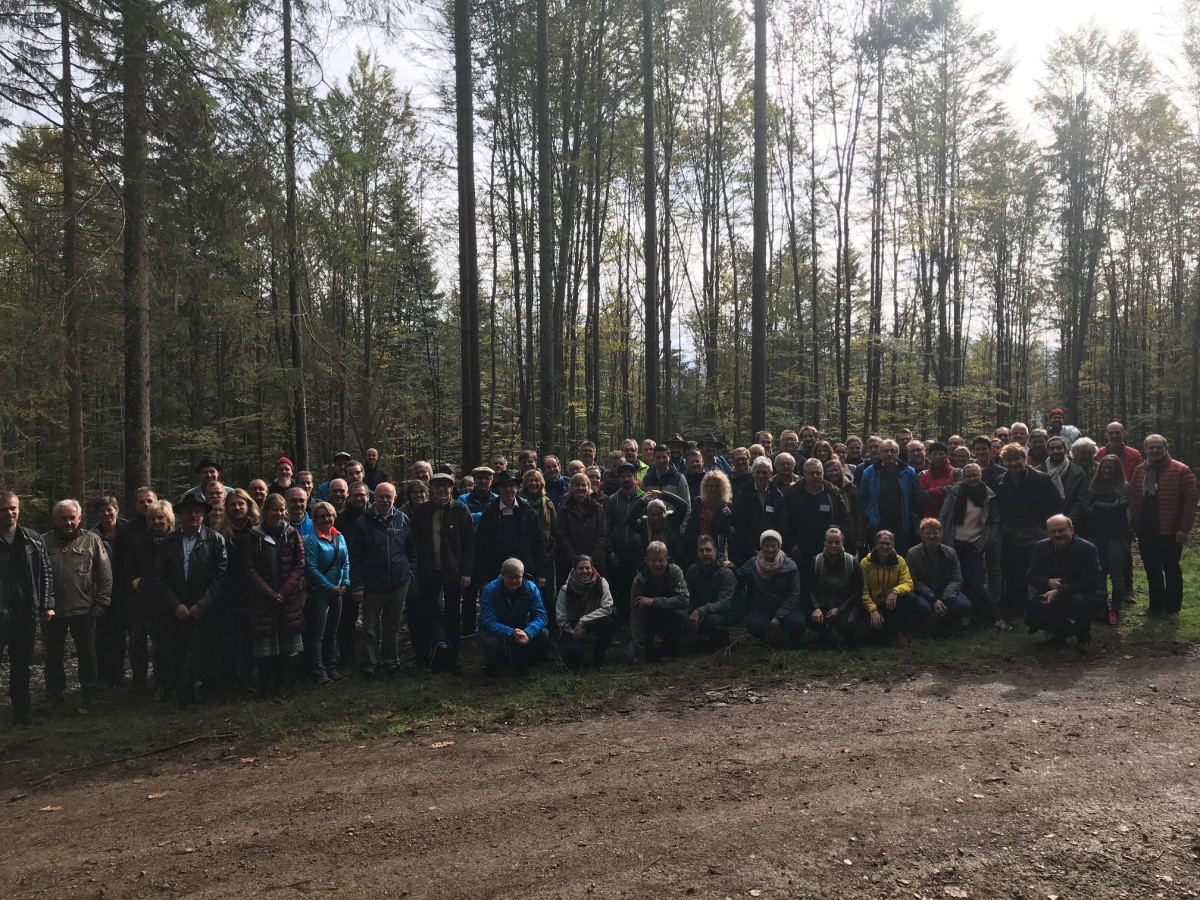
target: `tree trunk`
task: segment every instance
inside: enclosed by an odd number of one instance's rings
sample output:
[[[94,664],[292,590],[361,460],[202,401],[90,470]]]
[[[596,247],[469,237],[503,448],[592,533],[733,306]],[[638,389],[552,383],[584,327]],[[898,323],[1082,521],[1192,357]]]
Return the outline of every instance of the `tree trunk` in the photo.
[[[295,137],[296,119],[292,43],[292,0],[282,0],[282,17],[284,60],[284,141],[286,205],[285,216],[288,291],[290,322],[290,351],[293,383],[295,444],[293,450],[297,471],[308,467],[307,413],[303,364],[302,323],[299,290],[299,261],[296,184]]]
[[[658,419],[659,363],[657,288],[657,169],[654,139],[655,119],[653,0],[642,0],[643,78],[643,138],[644,236],[645,274],[644,284],[645,334],[645,411],[644,434],[657,436],[660,432]]]
[[[540,402],[539,429],[540,456],[553,453],[556,422],[554,418],[555,367],[554,338],[554,237],[552,196],[551,141],[549,114],[548,57],[548,0],[537,0],[536,27],[536,124],[539,264],[538,272],[539,326],[539,398]]]
[[[766,94],[767,34],[766,0],[754,0],[754,127],[752,292],[751,396],[750,433],[766,428],[766,319],[768,198],[767,193],[767,98]]]
[[[77,291],[77,232],[75,145],[71,28],[68,6],[64,2],[60,6],[61,28],[61,56],[62,74],[61,87],[62,143],[61,162],[62,172],[63,232],[62,268],[68,419],[68,467],[70,496],[83,497],[85,489],[83,392],[79,328],[81,316]]]
[[[482,449],[481,375],[479,353],[479,284],[477,258],[476,202],[474,178],[474,128],[471,17],[470,0],[454,0],[455,83],[456,91],[459,237],[460,351],[462,465],[469,468],[480,460]]]

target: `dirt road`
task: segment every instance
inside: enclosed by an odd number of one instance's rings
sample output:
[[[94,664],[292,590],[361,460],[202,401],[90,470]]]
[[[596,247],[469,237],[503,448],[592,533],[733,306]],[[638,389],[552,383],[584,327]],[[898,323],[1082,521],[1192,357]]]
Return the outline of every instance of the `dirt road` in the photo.
[[[209,748],[184,760],[161,761],[142,776],[116,776],[0,800],[0,895],[6,898],[342,897],[481,898],[1079,898],[1195,897],[1200,888],[1200,659],[1184,657],[1058,662],[958,681],[930,674],[898,682],[796,685],[757,693],[735,686],[695,696],[649,697],[633,708],[571,723],[481,732],[447,726],[369,743],[276,749],[251,759],[234,747]]]

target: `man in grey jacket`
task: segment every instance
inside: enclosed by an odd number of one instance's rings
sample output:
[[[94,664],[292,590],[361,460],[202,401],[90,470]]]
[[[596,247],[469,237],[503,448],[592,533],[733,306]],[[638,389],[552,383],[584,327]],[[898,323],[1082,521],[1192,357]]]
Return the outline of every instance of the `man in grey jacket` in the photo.
[[[934,630],[940,631],[963,619],[971,610],[970,600],[962,593],[963,579],[958,555],[953,548],[942,543],[942,526],[937,518],[927,517],[920,522],[919,531],[921,543],[912,547],[905,557],[923,616],[932,616]]]
[[[71,498],[57,502],[52,511],[53,530],[43,535],[54,583],[55,616],[43,622],[42,629],[46,655],[45,684],[48,699],[52,705],[62,704],[66,684],[64,660],[66,636],[69,631],[75,644],[83,705],[88,706],[96,696],[97,664],[95,646],[95,621],[110,605],[112,586],[111,563],[100,536],[81,528],[82,516],[80,504]]]

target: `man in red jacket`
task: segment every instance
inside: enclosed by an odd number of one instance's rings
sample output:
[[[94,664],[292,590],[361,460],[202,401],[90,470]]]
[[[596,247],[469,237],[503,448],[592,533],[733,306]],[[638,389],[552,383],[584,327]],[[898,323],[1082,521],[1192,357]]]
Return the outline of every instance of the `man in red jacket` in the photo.
[[[961,479],[961,471],[950,466],[947,444],[936,440],[930,447],[928,453],[928,468],[918,474],[917,501],[920,506],[920,518],[938,518],[948,489]]]
[[[1105,430],[1106,444],[1098,450],[1095,458],[1097,463],[1107,455],[1114,454],[1120,458],[1127,480],[1132,481],[1134,470],[1142,461],[1142,456],[1136,449],[1126,444],[1127,433],[1120,422],[1111,422]]]
[[[1177,617],[1182,604],[1183,583],[1180,559],[1183,547],[1195,521],[1198,496],[1197,479],[1186,465],[1169,457],[1167,440],[1160,434],[1151,434],[1144,441],[1147,461],[1137,466],[1130,481],[1130,511],[1149,586],[1149,614]]]

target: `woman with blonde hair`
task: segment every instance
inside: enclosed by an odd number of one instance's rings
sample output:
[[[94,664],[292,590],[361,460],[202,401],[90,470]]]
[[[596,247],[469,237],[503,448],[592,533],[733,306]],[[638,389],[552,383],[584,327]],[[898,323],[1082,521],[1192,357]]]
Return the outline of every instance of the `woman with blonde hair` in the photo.
[[[226,540],[228,563],[227,572],[218,606],[218,614],[223,618],[222,627],[223,642],[219,652],[218,669],[225,687],[246,691],[256,670],[249,621],[251,590],[249,578],[246,572],[243,543],[246,534],[261,521],[260,509],[252,496],[243,488],[234,488],[225,498],[224,505],[225,513],[216,529]]]
[[[728,477],[718,469],[705,474],[699,485],[699,502],[693,502],[683,533],[683,551],[684,559],[680,564],[684,571],[696,560],[697,542],[702,535],[709,535],[715,540],[719,559],[727,562],[727,546],[731,530],[733,513],[731,504],[733,492]]]

